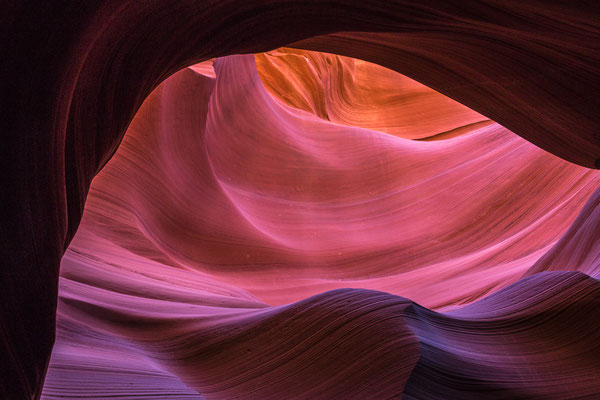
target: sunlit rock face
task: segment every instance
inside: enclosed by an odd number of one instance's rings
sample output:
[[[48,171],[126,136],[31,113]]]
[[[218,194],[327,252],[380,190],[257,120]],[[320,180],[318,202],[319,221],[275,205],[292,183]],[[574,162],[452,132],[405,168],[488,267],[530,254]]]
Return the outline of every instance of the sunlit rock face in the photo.
[[[269,92],[289,106],[307,111],[336,124],[354,126],[387,133],[404,138],[413,139],[438,138],[437,135],[448,137],[464,131],[473,124],[480,123],[484,125],[491,123],[487,118],[425,86],[399,73],[372,63],[357,59],[318,52],[310,52],[291,49],[281,49],[271,52],[256,55],[257,68],[262,81]]]
[[[285,48],[266,53],[221,57],[179,71],[156,88],[138,111],[115,155],[95,178],[88,195],[82,222],[61,263],[57,339],[42,397],[194,399],[492,399],[523,398],[558,399],[600,396],[598,327],[600,248],[597,237],[600,173],[557,158],[469,108],[399,73],[365,61],[324,53]]]

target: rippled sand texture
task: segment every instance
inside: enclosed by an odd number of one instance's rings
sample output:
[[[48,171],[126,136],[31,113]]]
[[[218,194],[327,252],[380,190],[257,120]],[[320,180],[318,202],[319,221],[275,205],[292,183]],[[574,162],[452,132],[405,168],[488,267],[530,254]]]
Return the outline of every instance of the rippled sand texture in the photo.
[[[542,273],[506,286],[533,272],[555,269],[542,259],[554,256],[577,228],[569,227],[600,181],[600,173],[560,160],[495,123],[444,96],[393,71],[363,61],[321,53],[284,49],[264,54],[220,58],[182,70],[160,85],[139,110],[115,156],[96,177],[87,199],[84,219],[62,262],[57,343],[45,387],[46,399],[86,393],[92,397],[157,398],[258,399],[328,399],[441,398],[551,398],[598,394],[596,361],[600,357],[595,324],[600,293],[598,281],[576,272]],[[587,273],[598,267],[597,246],[589,261],[572,264]]]

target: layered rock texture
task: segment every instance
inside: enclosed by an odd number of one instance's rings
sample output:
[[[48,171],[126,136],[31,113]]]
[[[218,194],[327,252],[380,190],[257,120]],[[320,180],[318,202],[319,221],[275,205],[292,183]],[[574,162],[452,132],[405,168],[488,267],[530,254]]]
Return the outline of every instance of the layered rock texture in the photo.
[[[593,3],[535,2],[382,2],[238,1],[152,1],[8,4],[1,14],[3,34],[3,137],[0,323],[0,398],[13,399],[593,399],[600,397],[600,184],[598,13]]]

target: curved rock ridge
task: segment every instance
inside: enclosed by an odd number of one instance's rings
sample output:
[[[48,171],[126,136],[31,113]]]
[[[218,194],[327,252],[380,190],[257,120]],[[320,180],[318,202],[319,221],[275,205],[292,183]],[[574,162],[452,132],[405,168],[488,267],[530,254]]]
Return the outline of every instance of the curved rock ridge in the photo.
[[[593,194],[568,230],[555,245],[536,262],[528,272],[528,274],[534,274],[541,271],[562,270],[574,270],[583,272],[591,276],[600,277],[600,235],[598,235],[598,229],[600,226],[600,188],[593,193]]]
[[[294,72],[285,73],[290,50],[265,54],[219,58],[181,70],[158,87],[139,110],[114,157],[96,177],[88,195],[83,221],[62,262],[56,345],[42,398],[89,398],[324,399],[403,399],[538,398],[560,399],[599,395],[595,365],[600,358],[596,332],[600,290],[599,282],[579,272],[544,272],[518,281],[581,226],[590,223],[597,193],[586,203],[600,181],[599,173],[557,159],[491,121],[482,126],[451,118],[449,110],[462,108],[443,96],[429,93],[431,131],[462,131],[443,140],[416,141],[326,117],[272,93],[282,76],[290,83]],[[318,94],[346,72],[352,60],[340,58],[343,62],[321,64]],[[396,94],[398,104],[428,89],[415,82]],[[284,92],[292,99],[307,98],[308,88],[299,84]],[[256,68],[255,61],[276,56],[280,70]],[[299,51],[318,63],[338,56]],[[355,87],[339,85],[342,95]],[[271,93],[262,83],[271,81]]]
[[[600,347],[597,342],[598,310],[600,306],[600,282],[580,272],[553,271],[537,274],[519,281],[486,298],[447,314],[438,314],[419,306],[412,308],[408,320],[410,329],[420,338],[421,356],[405,389],[403,399],[557,399],[598,398],[600,388],[597,383],[600,376],[597,366],[600,359]]]
[[[598,100],[600,68],[598,6],[593,2],[479,0],[454,2],[436,0],[424,2],[378,0],[356,1],[256,0],[195,1],[191,0],[108,0],[100,2],[30,1],[7,1],[0,6],[0,47],[2,54],[0,88],[2,147],[0,169],[2,218],[0,228],[0,397],[11,399],[39,399],[54,342],[60,263],[80,224],[92,180],[113,155],[140,106],[156,87],[175,72],[201,61],[231,55],[270,51],[282,46],[321,51],[353,57],[391,68],[444,94],[558,157],[588,168],[600,168],[600,150]],[[189,247],[163,235],[170,231],[184,238],[190,234],[205,238],[215,233],[238,242],[257,230],[247,219],[237,230],[197,232],[197,221],[175,228],[167,223],[181,218],[153,220],[146,215],[135,216],[115,211],[123,234],[115,235],[125,248],[150,261],[199,274],[230,289],[247,290],[247,295],[284,302],[293,287],[268,294],[266,281],[253,282],[249,274],[227,274],[214,275],[220,261],[202,259],[185,250]],[[574,241],[557,242],[568,223],[564,221],[547,233],[518,241],[530,250],[544,243],[556,250],[541,268],[557,269],[567,259],[570,268],[594,271],[594,256],[582,253],[595,247],[596,230],[586,223],[576,238],[586,245],[579,248]],[[292,248],[275,243],[272,236],[255,236],[245,247],[261,248],[261,256],[284,256],[282,274],[308,249],[308,253],[321,252],[318,241],[304,238]],[[299,299],[318,292],[311,277],[338,268],[335,252],[323,258],[332,269],[317,264],[313,272],[301,265],[293,270],[306,272],[309,289],[299,289]],[[448,281],[461,289],[457,298],[431,285],[435,300],[427,307],[459,306],[457,299],[468,291],[464,285]],[[141,359],[131,356],[131,368],[169,380],[175,379],[168,371],[156,372],[153,366],[139,367]],[[284,242],[289,234],[272,224],[259,227]],[[497,234],[490,228],[480,230],[464,244],[477,246],[488,231]],[[411,271],[420,271],[430,261],[410,255]],[[350,282],[374,282],[373,268],[366,278],[353,269]],[[235,202],[228,201],[213,214],[216,220],[228,214]],[[252,220],[260,208],[248,201],[241,210]],[[558,169],[556,180],[548,178],[546,187],[568,186]],[[519,272],[527,270],[539,256],[530,252],[532,262],[517,262]],[[368,136],[379,139],[382,126],[368,126]],[[422,176],[424,158],[411,171],[411,176]],[[389,264],[378,277],[383,279],[396,269]],[[220,175],[227,165],[211,159]],[[322,275],[328,281],[319,291],[332,289],[330,276]],[[402,277],[390,285],[397,288],[409,280]],[[156,234],[137,222],[149,221]],[[373,284],[366,288],[387,290],[385,285]],[[409,298],[420,301],[417,295],[401,289]],[[156,177],[178,180],[175,174],[161,176]],[[121,206],[133,200],[124,194]],[[348,119],[347,103],[340,115]],[[151,184],[144,194],[157,193]],[[333,245],[331,234],[322,246]],[[151,210],[140,199],[140,210]],[[453,224],[443,219],[439,229]],[[107,237],[96,225],[98,238]],[[474,279],[487,288],[490,281]],[[584,260],[586,265],[572,265],[577,260]],[[297,225],[304,230],[309,220]],[[563,253],[574,250],[576,258]],[[173,392],[185,393],[181,385]],[[428,214],[420,217],[429,224]],[[581,188],[573,182],[573,192]],[[557,198],[550,194],[548,204]],[[494,287],[508,284],[512,278]]]
[[[491,121],[461,104],[445,97],[438,92],[392,70],[362,60],[330,54],[286,48],[256,55],[257,69],[264,85],[270,93],[288,105],[307,111],[338,124],[360,127],[384,132],[410,139],[432,139],[447,138],[464,133],[471,124],[490,125]]]
[[[481,22],[476,35],[466,27],[458,28],[466,20],[450,22],[449,34],[440,34],[448,21],[444,18],[430,31],[412,31],[397,33],[380,33],[346,32],[311,38],[290,44],[290,46],[308,50],[323,51],[366,60],[402,73],[469,107],[550,152],[574,163],[597,169],[600,165],[600,138],[597,128],[599,124],[595,110],[600,105],[597,98],[588,98],[584,104],[580,85],[600,89],[600,82],[592,75],[597,68],[591,65],[588,51],[598,51],[597,41],[592,46],[595,50],[585,48],[600,34],[598,23],[584,23],[582,14],[574,18],[549,17],[556,11],[549,3],[544,18],[554,18],[567,25],[564,30],[543,34],[533,31],[527,20],[535,8],[532,4],[518,4],[519,10],[511,10],[514,26],[494,26],[500,30],[493,40],[501,46],[492,50],[491,38],[485,31],[495,25],[492,21]],[[573,39],[578,36],[581,41],[559,56],[550,48],[563,41]],[[571,153],[570,147],[586,148],[588,162],[581,163],[582,154]],[[574,86],[569,85],[569,73],[565,74],[571,68],[576,69],[579,82]],[[487,5],[479,5],[491,16],[496,12],[504,12],[499,8],[487,9]],[[505,41],[508,37],[520,42],[524,47],[507,45]],[[552,66],[540,67],[547,56],[557,62]],[[487,58],[486,67],[482,68],[475,61],[483,55]],[[502,60],[518,59],[522,62],[504,66]],[[555,141],[547,133],[559,131],[561,138]],[[535,49],[541,45],[547,54],[542,57]],[[558,66],[571,57],[572,66]],[[568,111],[576,108],[582,113],[576,117]],[[581,135],[573,133],[573,127],[587,133]],[[553,82],[542,87],[537,85],[548,79]],[[585,33],[571,34],[584,26]],[[523,23],[528,25],[522,32],[518,26]],[[599,15],[595,10],[588,15]]]
[[[396,295],[361,289],[337,289],[289,305],[269,307],[238,292],[237,298],[193,287],[199,281],[196,272],[177,270],[172,274],[143,258],[120,250],[123,264],[110,265],[103,258],[91,263],[87,257],[68,251],[63,266],[70,278],[61,277],[61,300],[59,306],[59,338],[47,379],[44,399],[77,397],[86,392],[86,398],[106,398],[110,395],[128,399],[140,398],[273,399],[284,398],[305,399],[408,399],[474,399],[537,398],[544,399],[593,398],[598,395],[598,370],[597,311],[600,300],[600,282],[578,272],[544,272],[522,280],[468,306],[448,313],[437,313]],[[86,270],[90,275],[103,276],[104,286],[92,285],[72,279],[72,273]]]
[[[538,149],[498,125],[476,126],[449,126],[452,130],[465,129],[463,136],[436,142],[416,142],[374,131],[337,124],[278,102],[263,88],[251,56],[232,56],[215,61],[216,79],[197,73],[199,67],[184,70],[166,81],[141,108],[116,156],[96,178],[89,195],[83,226],[93,227],[96,233],[136,253],[173,266],[200,271],[249,291],[269,304],[283,304],[338,287],[357,287],[382,290],[408,297],[432,308],[471,301],[488,292],[516,280],[561,237],[600,180],[599,173],[566,163]],[[444,108],[429,123],[448,127]]]

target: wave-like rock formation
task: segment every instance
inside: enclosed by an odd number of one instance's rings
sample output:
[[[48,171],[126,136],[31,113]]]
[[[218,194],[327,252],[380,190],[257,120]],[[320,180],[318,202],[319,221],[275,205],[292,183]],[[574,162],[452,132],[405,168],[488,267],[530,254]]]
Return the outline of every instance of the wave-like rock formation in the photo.
[[[464,106],[417,82],[393,71],[375,64],[352,58],[317,52],[309,52],[290,49],[280,49],[273,52],[263,53],[256,56],[258,70],[262,80],[268,90],[280,100],[295,108],[305,110],[338,124],[361,127],[388,133],[401,137],[413,139],[437,138],[460,134],[463,127],[478,123],[482,125],[489,123],[488,119]]]
[[[100,2],[7,2],[1,10],[3,137],[0,243],[0,397],[8,399],[120,398],[189,399],[563,399],[600,397],[599,173],[600,163],[598,11],[595,3],[485,1],[449,2],[368,1],[238,0],[218,1],[110,1]]]
[[[599,358],[594,323],[600,294],[599,282],[579,273],[541,273],[496,292],[528,273],[531,266],[566,238],[579,211],[600,182],[600,174],[556,158],[480,115],[405,77],[379,66],[328,54],[284,50],[255,56],[262,68],[257,69],[254,56],[232,56],[187,68],[166,80],[145,102],[133,121],[117,153],[92,182],[81,227],[63,258],[58,315],[58,339],[45,387],[45,399],[86,394],[93,397],[150,395],[158,398],[261,399],[442,398],[565,398],[568,394],[597,395],[597,375],[591,365]],[[408,124],[398,115],[411,114],[416,107],[424,110],[434,141],[411,140],[400,135]],[[365,84],[352,76],[352,67],[389,77],[371,97],[351,96]],[[382,131],[357,126],[359,114],[371,115],[370,108],[379,111]],[[269,92],[262,82],[279,82],[282,72],[290,84],[287,90]],[[298,99],[312,97],[322,108],[303,107],[280,96]],[[299,58],[320,75],[307,76],[293,67]],[[332,121],[333,109],[357,119]],[[564,381],[575,380],[569,385],[555,383],[559,367]],[[569,314],[564,308],[577,308],[584,318]],[[401,81],[403,90],[387,95]],[[591,202],[577,218],[585,218]],[[425,307],[447,310],[439,314]]]

